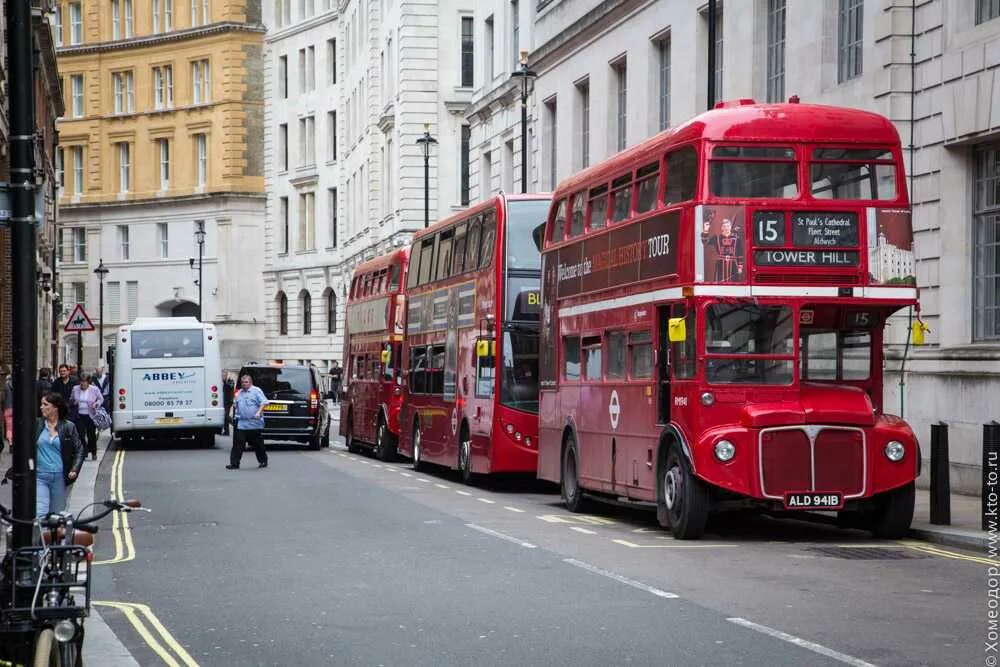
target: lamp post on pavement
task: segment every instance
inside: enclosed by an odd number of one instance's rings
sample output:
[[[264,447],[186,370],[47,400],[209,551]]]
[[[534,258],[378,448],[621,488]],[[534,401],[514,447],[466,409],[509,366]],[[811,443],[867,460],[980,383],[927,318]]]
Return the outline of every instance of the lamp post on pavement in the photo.
[[[98,335],[98,363],[100,363],[104,351],[103,348],[104,343],[103,334],[103,306],[104,284],[105,277],[109,273],[109,269],[103,264],[103,258],[101,258],[98,266],[93,272],[98,275],[99,281],[99,292]]]
[[[197,226],[195,234],[196,241],[199,249],[198,260],[198,318],[199,322],[203,321],[202,303],[203,289],[203,252],[206,234],[203,221],[196,221]]]
[[[425,133],[415,142],[420,145],[424,160],[424,192],[425,214],[425,228],[429,227],[429,161],[431,145],[438,143],[436,139],[432,137],[429,131],[429,124],[425,124]]]
[[[512,79],[521,78],[521,193],[527,193],[527,116],[528,82],[536,78],[537,74],[528,68],[528,51],[522,50],[520,54],[520,69],[511,74]]]

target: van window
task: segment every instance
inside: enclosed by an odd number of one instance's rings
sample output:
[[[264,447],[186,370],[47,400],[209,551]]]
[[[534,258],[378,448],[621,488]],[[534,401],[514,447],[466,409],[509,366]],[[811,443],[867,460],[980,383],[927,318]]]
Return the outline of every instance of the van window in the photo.
[[[667,154],[666,190],[665,198],[667,205],[692,200],[696,195],[697,172],[697,153],[693,146],[685,146]]]
[[[291,366],[277,367],[261,366],[259,367],[244,367],[243,373],[250,375],[254,383],[269,398],[280,398],[297,397],[308,398],[313,387],[312,376],[308,367],[300,366]]]

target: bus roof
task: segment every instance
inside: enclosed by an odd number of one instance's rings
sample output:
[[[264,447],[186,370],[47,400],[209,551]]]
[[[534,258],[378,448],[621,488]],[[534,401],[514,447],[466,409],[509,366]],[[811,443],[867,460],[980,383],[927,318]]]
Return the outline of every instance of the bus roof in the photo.
[[[361,263],[354,270],[354,275],[357,275],[380,270],[395,264],[400,263],[404,269],[408,260],[410,249],[408,245],[401,248],[395,249],[387,253]]]
[[[722,103],[716,108],[702,113],[676,126],[665,130],[562,181],[556,189],[554,199],[608,177],[620,175],[625,165],[639,166],[659,159],[671,147],[697,140],[724,142],[777,142],[886,145],[899,143],[899,133],[889,120],[877,113],[851,108],[796,103],[758,104],[749,99]]]
[[[131,325],[127,325],[121,329],[127,328],[141,330],[145,329],[150,330],[173,329],[201,329],[214,328],[213,324],[200,322],[196,317],[139,317],[134,320]]]
[[[501,192],[458,212],[431,225],[427,228],[418,231],[413,235],[415,240],[434,233],[443,228],[465,219],[470,215],[478,212],[487,210],[495,206],[500,198],[504,198],[507,202],[541,200],[547,200],[551,199],[551,193],[544,193],[508,194]]]

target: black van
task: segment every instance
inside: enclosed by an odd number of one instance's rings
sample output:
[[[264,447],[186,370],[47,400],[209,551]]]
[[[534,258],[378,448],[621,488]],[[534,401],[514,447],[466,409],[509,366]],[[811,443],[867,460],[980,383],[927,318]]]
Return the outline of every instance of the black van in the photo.
[[[262,390],[269,402],[264,409],[264,420],[263,439],[275,441],[296,441],[306,443],[314,450],[330,446],[330,415],[319,371],[316,367],[296,364],[273,365],[249,363],[240,370],[239,378],[246,374],[251,377],[254,385]]]

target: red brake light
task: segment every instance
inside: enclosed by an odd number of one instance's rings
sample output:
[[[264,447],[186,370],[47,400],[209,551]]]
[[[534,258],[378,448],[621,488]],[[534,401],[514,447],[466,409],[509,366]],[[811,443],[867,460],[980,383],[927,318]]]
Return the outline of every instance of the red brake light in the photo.
[[[218,389],[216,385],[212,385],[214,386],[211,386],[211,392],[215,393]]]
[[[126,390],[124,388],[120,388],[119,390],[119,394],[123,396],[126,394]]]
[[[317,389],[312,389],[310,393],[310,411],[314,412],[318,411],[318,407],[319,395]]]

